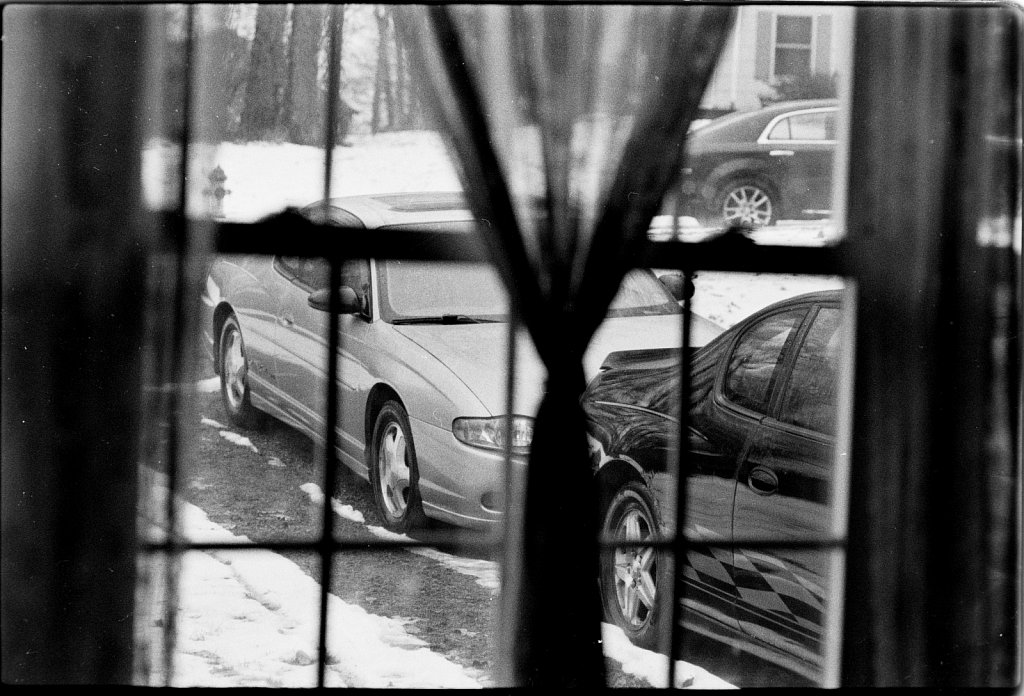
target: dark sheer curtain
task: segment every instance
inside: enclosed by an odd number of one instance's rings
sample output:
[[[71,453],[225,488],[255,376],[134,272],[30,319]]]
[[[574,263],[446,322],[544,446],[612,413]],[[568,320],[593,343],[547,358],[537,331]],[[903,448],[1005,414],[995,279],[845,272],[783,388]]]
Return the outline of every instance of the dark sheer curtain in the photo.
[[[579,398],[585,386],[582,358],[681,166],[684,138],[731,25],[732,8],[684,6],[434,6],[405,8],[400,27],[415,48],[427,96],[457,158],[468,197],[477,213],[491,224],[487,239],[519,314],[547,368],[546,394],[538,412],[527,475],[523,524],[504,561],[501,655],[506,659],[501,680],[514,685],[604,686],[598,586],[597,509]]]
[[[854,686],[1010,686],[1019,680],[1020,400],[1018,323],[1020,308],[1019,187],[1020,176],[1021,16],[1006,7],[861,8],[857,13],[849,191],[849,252],[858,283],[856,378],[844,635],[843,684]]]

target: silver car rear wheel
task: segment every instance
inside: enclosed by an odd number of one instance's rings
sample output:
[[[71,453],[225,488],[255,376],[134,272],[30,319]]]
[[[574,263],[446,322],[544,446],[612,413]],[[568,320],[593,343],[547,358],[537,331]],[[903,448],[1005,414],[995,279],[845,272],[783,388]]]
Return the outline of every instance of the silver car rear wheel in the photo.
[[[236,317],[232,315],[225,320],[221,330],[218,355],[219,360],[218,369],[220,376],[223,405],[229,419],[236,425],[248,428],[256,427],[260,421],[260,413],[251,405],[248,372],[249,365],[241,330]]]

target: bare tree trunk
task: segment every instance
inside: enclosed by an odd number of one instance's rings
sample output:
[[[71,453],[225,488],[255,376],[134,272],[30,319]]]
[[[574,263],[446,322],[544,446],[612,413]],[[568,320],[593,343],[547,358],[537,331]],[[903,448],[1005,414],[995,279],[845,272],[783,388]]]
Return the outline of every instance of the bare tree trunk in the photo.
[[[334,139],[336,144],[345,144],[349,129],[352,115],[355,111],[342,98],[341,86],[342,76],[339,76],[339,83],[338,92],[334,95],[336,111],[336,119]],[[339,65],[343,51],[343,40],[345,5],[341,4],[332,9],[331,19],[335,24],[336,45],[335,50],[339,57]]]
[[[409,86],[409,79],[407,57],[406,51],[396,30],[394,34],[396,53],[396,100],[398,115],[396,126],[400,131],[411,127],[411,96]]]
[[[282,5],[259,5],[251,55],[240,129],[242,137],[250,140],[271,137],[277,128],[286,71],[286,56],[283,42],[286,19],[286,7]]]
[[[386,8],[379,7],[374,10],[377,23],[379,40],[378,45],[377,68],[373,100],[371,123],[372,132],[376,133],[380,130],[390,130],[394,121],[394,105],[393,84],[390,65],[390,41],[389,37],[390,13]]]
[[[306,145],[317,145],[323,140],[323,110],[317,78],[318,58],[324,18],[324,6],[296,4],[294,8],[289,46],[290,62],[289,77],[285,94],[284,117],[291,142]]]

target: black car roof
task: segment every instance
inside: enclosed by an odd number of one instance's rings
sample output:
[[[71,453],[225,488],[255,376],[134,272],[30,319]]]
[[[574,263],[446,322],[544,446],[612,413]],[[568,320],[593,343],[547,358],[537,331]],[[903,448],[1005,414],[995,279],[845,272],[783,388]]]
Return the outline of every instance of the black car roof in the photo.
[[[753,111],[734,112],[718,118],[691,133],[690,139],[694,141],[705,140],[755,141],[769,122],[778,115],[795,110],[835,107],[839,104],[837,99],[817,99],[815,100],[797,100],[776,103]]]

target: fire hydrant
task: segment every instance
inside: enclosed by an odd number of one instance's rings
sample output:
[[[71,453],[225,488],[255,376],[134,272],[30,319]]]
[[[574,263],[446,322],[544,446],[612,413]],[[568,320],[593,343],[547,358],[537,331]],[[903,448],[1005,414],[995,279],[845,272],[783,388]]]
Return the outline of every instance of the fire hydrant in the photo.
[[[224,187],[227,177],[223,169],[218,164],[210,173],[208,178],[210,186],[203,190],[208,199],[210,213],[213,218],[224,218],[224,213],[223,205],[225,196],[232,192]]]

